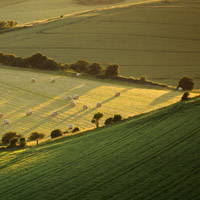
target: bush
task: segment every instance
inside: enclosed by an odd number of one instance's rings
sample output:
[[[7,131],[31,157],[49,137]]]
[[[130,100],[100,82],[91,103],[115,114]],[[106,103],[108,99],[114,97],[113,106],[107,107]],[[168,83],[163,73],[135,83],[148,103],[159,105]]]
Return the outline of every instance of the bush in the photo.
[[[20,135],[16,132],[9,132],[5,133],[2,137],[2,141],[1,139],[2,143],[2,144],[6,145],[10,143],[11,139],[13,139],[15,137],[21,137],[21,135]]]
[[[26,146],[26,141],[25,137],[21,137],[19,140],[19,147],[21,147],[22,148]]]
[[[98,63],[94,63],[90,65],[88,69],[88,73],[92,75],[97,75],[101,73],[102,73],[103,69],[101,65]]]
[[[29,135],[28,140],[31,141],[32,141],[44,138],[45,134],[43,133],[35,132],[33,132]]]
[[[114,115],[113,122],[115,122],[113,123],[118,122],[122,120],[122,116],[120,115]]]
[[[182,101],[188,100],[189,98],[188,99],[189,95],[189,92],[185,92],[182,97],[181,100]]]
[[[80,131],[81,130],[77,127],[76,127],[72,130],[72,134],[73,133]]]
[[[182,90],[190,90],[194,89],[194,87],[195,83],[193,78],[189,77],[184,76],[186,77],[181,78],[178,84],[177,88],[181,87],[182,88],[184,89]]]
[[[9,146],[8,144],[7,148],[13,148],[17,147],[18,139],[18,137],[13,137],[10,141]]]
[[[17,25],[17,22],[13,21],[0,21],[0,30],[3,29],[7,28],[11,28]]]
[[[52,131],[51,134],[51,138],[54,138],[59,137],[63,135],[63,133],[60,129],[56,129]]]
[[[112,64],[108,65],[105,71],[105,75],[110,76],[119,75],[119,65],[115,64]]]
[[[107,119],[106,119],[104,123],[106,125],[112,124],[113,122],[113,118],[111,117]]]
[[[146,81],[146,77],[142,76],[140,77],[140,81],[145,82]]]
[[[89,62],[82,60],[80,60],[75,63],[71,65],[71,69],[72,69],[77,72],[79,73],[83,72],[87,72],[90,64],[89,63]]]

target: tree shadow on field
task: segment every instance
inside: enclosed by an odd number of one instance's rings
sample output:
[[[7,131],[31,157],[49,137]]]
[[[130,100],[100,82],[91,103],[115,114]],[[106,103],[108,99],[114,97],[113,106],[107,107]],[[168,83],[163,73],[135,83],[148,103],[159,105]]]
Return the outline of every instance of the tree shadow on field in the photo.
[[[169,92],[164,94],[153,100],[149,105],[149,106],[153,106],[163,103],[180,95],[181,94],[176,91],[171,91]]]

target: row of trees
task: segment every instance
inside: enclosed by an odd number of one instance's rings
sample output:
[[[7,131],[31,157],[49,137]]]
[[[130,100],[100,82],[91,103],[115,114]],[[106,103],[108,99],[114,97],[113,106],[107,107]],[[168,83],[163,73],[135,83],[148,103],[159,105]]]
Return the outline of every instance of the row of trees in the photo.
[[[104,74],[107,76],[110,76],[119,75],[119,65],[115,64],[110,64],[104,69],[101,64],[97,63],[94,63],[90,64],[89,62],[82,60],[80,60],[76,62],[75,63],[70,65],[70,68],[79,73],[87,73],[91,75],[95,75]]]

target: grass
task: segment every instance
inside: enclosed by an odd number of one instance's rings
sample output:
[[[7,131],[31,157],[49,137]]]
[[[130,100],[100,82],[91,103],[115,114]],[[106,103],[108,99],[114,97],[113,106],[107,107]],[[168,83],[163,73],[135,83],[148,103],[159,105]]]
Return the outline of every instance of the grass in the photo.
[[[82,130],[95,127],[90,121],[95,113],[102,112],[104,115],[100,123],[101,127],[107,118],[111,117],[115,114],[121,114],[125,118],[146,112],[172,104],[180,100],[183,92],[176,91],[140,85],[130,84],[120,84],[112,81],[106,82],[96,79],[79,78],[70,76],[64,76],[58,73],[39,71],[30,71],[32,70],[0,66],[0,91],[1,95],[0,100],[0,112],[4,114],[4,116],[1,120],[0,129],[0,136],[4,133],[10,131],[16,131],[26,135],[34,131],[39,131],[49,135],[52,130],[58,128],[62,129],[64,131],[68,129],[68,124],[73,124]],[[73,95],[75,94],[79,94],[80,98],[77,102],[77,106],[72,108],[66,98],[67,95]],[[3,120],[7,118],[11,121],[9,125],[3,125]],[[30,116],[26,116],[26,110],[31,110],[34,114]],[[121,91],[121,97],[115,97],[114,95],[116,91]],[[55,117],[51,117],[51,113],[56,110],[59,114]],[[55,78],[56,82],[54,85],[50,83],[50,78]],[[96,103],[98,102],[102,103],[102,108],[96,108]],[[89,105],[89,110],[83,110],[83,106],[85,104]],[[31,78],[36,78],[36,83],[31,83]],[[191,96],[198,95],[192,92]]]
[[[109,63],[116,63],[120,64],[120,71],[122,75],[130,76],[131,75],[136,77],[145,76],[150,80],[176,86],[178,79],[185,75],[191,76],[196,79],[196,88],[200,88],[200,72],[199,67],[200,63],[199,50],[200,40],[199,36],[200,26],[199,18],[200,18],[199,4],[197,0],[188,1],[184,0],[174,1],[170,0],[169,3],[151,3],[126,7],[109,9],[96,10],[76,15],[65,17],[61,20],[57,20],[53,22],[36,26],[31,28],[3,34],[1,35],[0,46],[0,51],[7,53],[13,53],[19,56],[25,57],[40,52],[63,63],[68,63],[83,59],[93,62],[99,62],[106,66]]]
[[[158,200],[162,199],[191,200],[189,199],[198,200],[200,196],[199,185],[200,187],[199,158],[200,151],[199,144],[199,136],[200,128],[199,121],[200,99],[196,98],[188,102],[182,102],[171,106],[164,109],[155,111],[139,118],[133,118],[117,125],[90,131],[81,136],[72,137],[67,139],[63,138],[51,141],[34,148],[23,150],[6,152],[0,153],[0,179],[1,183],[0,188],[1,193],[0,196],[2,200],[29,199],[67,199],[71,200],[80,199],[94,199],[99,200],[104,199],[127,200],[125,199],[144,200]]]

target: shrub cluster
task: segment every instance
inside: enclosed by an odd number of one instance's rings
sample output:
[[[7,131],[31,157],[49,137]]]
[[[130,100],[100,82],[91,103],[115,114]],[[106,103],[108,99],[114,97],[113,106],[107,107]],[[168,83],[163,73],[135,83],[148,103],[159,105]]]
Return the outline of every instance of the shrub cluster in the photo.
[[[6,55],[2,53],[0,53],[0,63],[7,65],[18,67],[27,68],[31,68],[45,70],[62,70],[67,69],[66,65],[59,63],[52,59],[50,59],[40,53],[37,53],[29,57],[25,58],[19,57],[14,56],[16,55]]]
[[[55,138],[59,137],[63,135],[63,133],[60,129],[56,129],[52,131],[51,134],[51,138]]]
[[[3,29],[11,28],[17,25],[17,22],[13,21],[0,21],[0,30]]]
[[[116,116],[115,114],[113,118],[111,117],[105,120],[104,124],[107,125],[112,124],[118,122],[120,122],[122,120],[122,116],[118,114],[116,114]]]
[[[24,137],[21,135],[15,132],[9,132],[5,133],[2,137],[2,144],[5,145],[5,146],[1,148],[1,150],[13,148],[24,148],[26,145],[26,141],[25,137]]]

